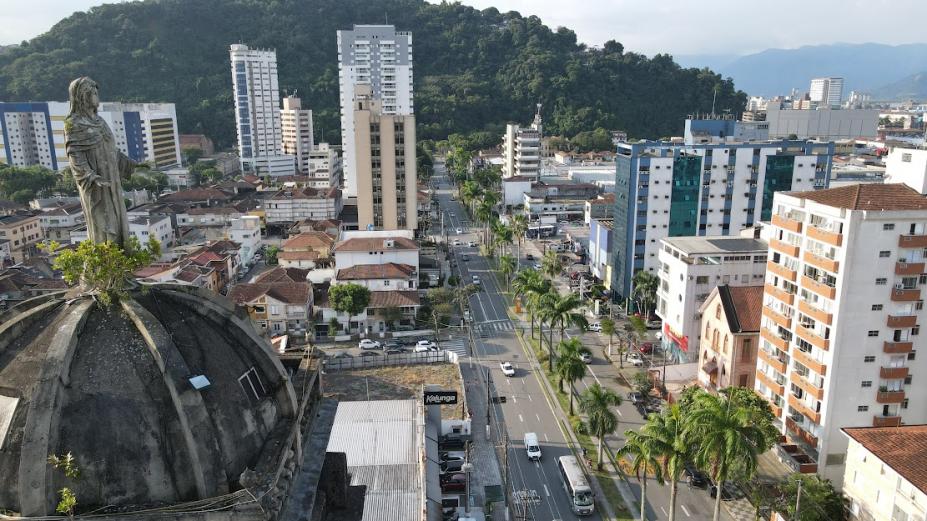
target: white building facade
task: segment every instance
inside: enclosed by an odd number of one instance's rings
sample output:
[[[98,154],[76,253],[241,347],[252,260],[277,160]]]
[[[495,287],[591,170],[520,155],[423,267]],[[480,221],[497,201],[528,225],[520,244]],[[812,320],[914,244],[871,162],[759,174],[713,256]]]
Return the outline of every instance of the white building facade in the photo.
[[[229,232],[229,239],[240,245],[239,253],[240,261],[243,266],[247,266],[251,265],[254,254],[261,248],[261,224],[259,216],[250,216],[246,215],[232,220]]]
[[[327,143],[320,143],[308,154],[309,160],[309,178],[307,185],[313,188],[324,189],[341,186],[342,173],[343,171],[341,157],[337,150]]]
[[[663,320],[663,348],[679,361],[696,361],[700,342],[700,308],[715,287],[724,284],[735,287],[761,284],[765,275],[767,255],[767,244],[764,240],[734,236],[723,237],[684,237],[664,238],[660,242],[658,278],[660,283],[657,293],[656,313]]]
[[[788,446],[780,446],[780,457],[795,470],[818,473],[841,485],[847,441],[840,431],[844,427],[880,427],[927,422],[927,384],[910,376],[925,373],[927,359],[914,356],[921,344],[919,332],[923,303],[921,288],[924,280],[927,239],[927,198],[902,184],[861,184],[813,192],[777,194],[774,202],[757,367],[756,391],[770,401],[782,433],[789,438]]]
[[[231,69],[239,154],[242,171],[262,175],[280,176],[295,174],[295,162],[293,157],[282,153],[282,128],[276,54],[274,50],[251,49],[246,45],[233,43],[230,47]]]
[[[358,84],[371,85],[373,97],[380,100],[382,113],[389,115],[408,115],[414,113],[413,94],[412,35],[408,32],[396,31],[393,25],[354,25],[352,30],[337,30],[337,41],[339,68],[341,123],[345,197],[354,197],[358,193],[354,145],[355,133],[354,125],[355,89]]]
[[[927,150],[903,148],[894,148],[885,159],[886,168],[884,178],[884,183],[903,183],[923,194],[927,194]]]
[[[322,189],[307,188],[302,189],[288,188],[280,191],[264,203],[266,223],[280,223],[301,221],[306,219],[313,220],[335,219],[339,217],[343,205],[341,192],[338,188]]]
[[[540,113],[536,113],[532,126],[523,128],[516,124],[507,124],[506,132],[503,136],[503,158],[502,173],[504,178],[516,177],[516,176],[532,178],[539,176],[541,167],[542,125]]]
[[[840,107],[842,98],[844,79],[839,77],[827,77],[825,78],[816,78],[811,80],[809,93],[810,101],[823,106],[836,107]]]
[[[302,109],[300,97],[288,96],[283,99],[283,106],[281,110],[282,140],[282,153],[295,157],[296,171],[306,176],[310,171],[309,156],[314,147],[314,141],[312,115],[312,110]]]

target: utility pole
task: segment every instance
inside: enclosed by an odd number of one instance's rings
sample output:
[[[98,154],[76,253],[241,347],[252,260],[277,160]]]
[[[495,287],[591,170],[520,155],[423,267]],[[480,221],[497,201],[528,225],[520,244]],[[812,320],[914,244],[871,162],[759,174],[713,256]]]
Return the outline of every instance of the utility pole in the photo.
[[[487,367],[486,372],[487,380],[487,391],[486,414],[486,419],[487,429],[489,428],[490,420],[491,396],[491,374],[489,369]]]
[[[797,492],[794,517],[795,521],[800,521],[800,503],[802,487],[803,482],[800,478],[798,481]]]

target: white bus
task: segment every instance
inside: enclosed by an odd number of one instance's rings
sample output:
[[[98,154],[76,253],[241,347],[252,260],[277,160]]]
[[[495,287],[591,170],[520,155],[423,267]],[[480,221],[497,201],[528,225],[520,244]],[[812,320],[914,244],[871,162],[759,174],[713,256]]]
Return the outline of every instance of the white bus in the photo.
[[[563,456],[558,458],[558,467],[565,490],[570,498],[573,512],[578,515],[591,515],[594,510],[593,492],[590,487],[587,479],[577,459],[573,456]]]

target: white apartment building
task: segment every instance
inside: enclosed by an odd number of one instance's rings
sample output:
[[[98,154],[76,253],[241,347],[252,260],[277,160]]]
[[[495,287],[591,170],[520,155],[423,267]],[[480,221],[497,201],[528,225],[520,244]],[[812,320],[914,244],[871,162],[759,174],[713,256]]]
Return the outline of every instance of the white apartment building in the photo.
[[[925,521],[927,517],[927,426],[923,425],[884,428],[851,428],[843,430],[849,441],[847,453],[842,492],[849,500],[849,512],[851,521]]]
[[[64,121],[69,112],[69,104],[65,102],[16,102],[10,103],[0,103],[0,163],[18,166],[39,165],[57,171],[69,165],[65,149]],[[156,168],[165,168],[181,164],[180,149],[175,106],[170,103],[125,103],[105,102],[100,105],[98,113],[113,131],[116,147],[135,162],[147,162]]]
[[[146,245],[152,236],[159,241],[162,251],[164,251],[173,244],[173,238],[174,236],[169,215],[151,215],[144,217],[131,217],[129,221],[129,229],[130,235],[135,236],[139,241],[142,246]]]
[[[816,78],[811,80],[809,93],[810,101],[823,106],[840,107],[842,98],[844,79],[839,77],[828,77],[824,78]]]
[[[927,194],[927,150],[903,148],[894,148],[885,159],[886,168],[884,178],[884,183],[903,183],[923,194]]]
[[[839,430],[846,427],[893,426],[927,422],[927,385],[911,376],[927,373],[927,358],[915,356],[921,344],[919,332],[923,305],[921,287],[925,280],[925,250],[927,246],[927,198],[903,184],[860,184],[818,191],[779,193],[774,199],[757,368],[756,391],[770,401],[782,432],[791,442],[779,447],[781,458],[795,470],[818,473],[840,485],[843,475],[847,440]]]
[[[39,216],[40,222],[46,239],[64,244],[70,243],[70,232],[75,229],[84,225],[84,218],[83,209],[80,203],[71,203],[43,211]]]
[[[735,287],[762,284],[766,268],[767,244],[764,240],[734,236],[682,237],[663,238],[660,242],[658,278],[660,283],[657,293],[656,313],[663,321],[663,348],[677,360],[685,362],[696,361],[699,356],[701,315],[699,309],[714,289],[721,284]]]
[[[413,94],[412,33],[397,31],[393,25],[354,25],[352,30],[337,30],[337,41],[339,68],[341,122],[345,197],[358,196],[355,143],[354,112],[356,99],[355,92],[356,86],[360,84],[370,85],[373,97],[380,100],[382,113],[389,115],[410,115],[414,113]]]
[[[264,202],[265,218],[267,223],[281,223],[302,221],[307,219],[312,220],[337,219],[341,212],[342,206],[342,200],[341,191],[337,188],[323,189],[286,187]]]
[[[320,143],[308,154],[309,166],[309,177],[308,186],[319,189],[326,189],[340,186],[342,174],[342,163],[340,155],[336,149],[327,143]]]
[[[243,266],[247,266],[251,264],[254,255],[261,246],[261,223],[259,217],[246,215],[232,220],[229,232],[229,239],[240,245],[239,254],[240,260]]]
[[[288,96],[283,99],[283,109],[281,109],[282,141],[282,153],[295,157],[296,170],[301,174],[310,174],[310,160],[309,155],[314,148],[314,143],[312,111],[307,109],[302,109],[300,97]]]
[[[532,178],[539,176],[541,168],[542,125],[540,111],[535,116],[534,120],[530,127],[523,128],[516,124],[507,124],[506,132],[503,136],[503,159],[502,172],[504,179],[518,176]]]
[[[336,244],[333,250],[335,261],[335,270],[339,271],[361,265],[380,265],[390,263],[412,266],[417,273],[419,269],[419,246],[413,239],[413,232],[409,230],[393,231],[345,231],[342,235],[343,239]]]
[[[243,172],[274,176],[291,175],[295,174],[295,162],[293,157],[282,153],[282,128],[276,54],[275,50],[250,49],[247,45],[231,44],[230,49],[231,69],[240,161]]]

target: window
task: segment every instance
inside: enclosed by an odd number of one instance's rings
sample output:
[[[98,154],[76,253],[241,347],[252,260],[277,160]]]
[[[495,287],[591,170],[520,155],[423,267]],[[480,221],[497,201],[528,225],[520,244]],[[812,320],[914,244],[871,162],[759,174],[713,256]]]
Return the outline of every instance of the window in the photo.
[[[917,326],[913,326],[911,330],[911,335],[919,335],[919,325],[915,325]]]
[[[908,409],[909,401],[910,400],[906,398],[904,399],[903,399],[900,405],[900,408],[903,409]]]
[[[885,278],[876,278],[875,284],[878,285],[886,285],[887,283],[887,279]]]
[[[909,385],[911,384],[913,380],[913,376],[909,374],[909,375],[906,376],[904,380],[904,384]]]
[[[888,250],[884,250],[879,252],[879,257],[882,258],[886,258],[890,257],[891,253],[892,252]]]
[[[720,319],[721,317],[721,306],[719,305],[716,306],[715,317],[716,319]]]
[[[916,351],[912,351],[908,353],[907,358],[910,362],[911,361],[916,359]]]
[[[868,332],[868,336],[871,337],[877,337],[879,333],[879,331],[877,330],[869,330]]]
[[[254,367],[252,367],[237,379],[244,393],[252,404],[256,404],[267,394],[258,374]]]
[[[859,411],[857,412],[864,412],[868,411],[868,406],[864,405],[860,405],[857,410]]]
[[[866,363],[870,363],[875,362],[876,357],[871,355],[869,356],[865,356],[864,358],[864,362]]]
[[[894,230],[894,224],[892,223],[885,223],[887,224],[883,224],[883,230],[885,231],[889,231]]]
[[[883,309],[883,305],[881,304],[873,304],[871,308],[872,311],[880,311]]]
[[[861,383],[861,387],[866,388],[871,387],[872,385],[872,381],[862,381]]]

